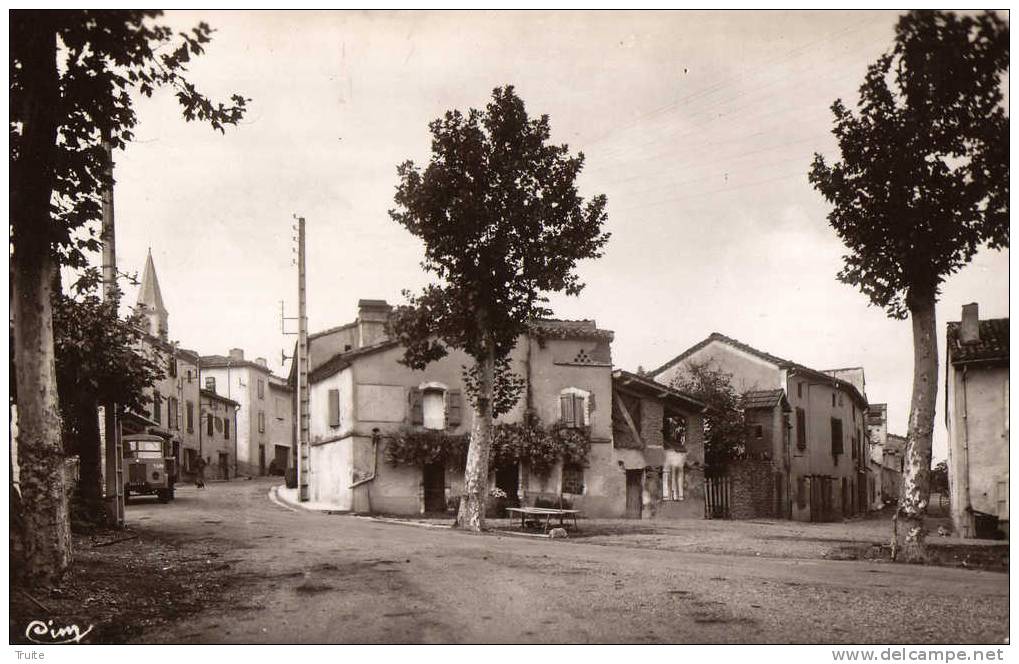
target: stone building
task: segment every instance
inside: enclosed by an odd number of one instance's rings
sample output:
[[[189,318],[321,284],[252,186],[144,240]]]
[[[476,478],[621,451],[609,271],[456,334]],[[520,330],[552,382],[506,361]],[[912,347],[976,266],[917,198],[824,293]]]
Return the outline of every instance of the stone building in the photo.
[[[205,473],[207,479],[229,479],[237,475],[236,463],[237,457],[237,412],[240,406],[238,402],[203,388],[200,392],[201,400],[201,412],[200,425],[202,432],[202,448],[201,453],[206,459],[208,463]]]
[[[275,445],[270,424],[274,417],[275,405],[269,384],[273,376],[265,359],[260,357],[252,361],[246,360],[242,349],[234,348],[226,355],[206,355],[201,357],[202,388],[232,400],[238,404],[237,417],[236,474],[249,476],[266,475],[271,455],[275,454]],[[289,445],[289,439],[279,441],[281,445]]]
[[[385,324],[391,308],[381,300],[361,300],[355,322],[309,336],[310,458],[309,486],[312,500],[330,502],[345,510],[407,514],[452,511],[462,490],[463,471],[453,458],[424,464],[392,463],[388,451],[399,439],[417,435],[463,436],[471,429],[472,413],[463,382],[463,367],[473,364],[470,358],[458,350],[418,371],[399,363],[405,349],[386,337]],[[571,430],[591,441],[586,465],[557,462],[545,472],[537,472],[521,462],[495,467],[488,483],[506,496],[503,505],[568,504],[590,516],[651,516],[659,512],[665,455],[663,430],[665,413],[686,415],[686,453],[695,461],[702,458],[700,406],[682,395],[631,374],[612,374],[610,345],[614,334],[589,321],[537,321],[509,355],[510,370],[525,379],[526,387],[518,403],[498,423],[540,422],[544,426]],[[639,442],[623,448],[613,445],[616,388],[641,404],[640,424],[633,423]],[[698,501],[697,473],[671,475],[682,493],[675,501]]]
[[[866,485],[867,460],[864,425],[867,402],[863,388],[863,370],[858,368],[819,371],[767,353],[719,333],[714,333],[649,374],[660,384],[671,385],[695,364],[706,364],[731,375],[734,389],[752,399],[751,406],[760,398],[765,407],[749,415],[755,427],[749,442],[769,455],[754,473],[755,483],[772,484],[770,507],[772,515],[807,521],[831,521],[867,510],[867,500],[861,500],[860,484]],[[780,392],[786,405],[776,396]],[[760,507],[760,514],[769,511]]]
[[[948,460],[951,510],[954,529],[960,537],[994,537],[1009,531],[1009,318],[980,320],[978,305],[974,303],[963,306],[961,321],[948,323],[946,345],[946,424],[948,431]]]

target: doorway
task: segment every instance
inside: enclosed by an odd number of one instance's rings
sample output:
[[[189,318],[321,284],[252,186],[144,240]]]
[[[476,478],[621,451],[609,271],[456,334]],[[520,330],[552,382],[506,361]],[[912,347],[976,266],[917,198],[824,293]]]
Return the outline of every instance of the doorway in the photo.
[[[445,471],[444,464],[438,463],[426,464],[423,468],[423,478],[424,508],[425,512],[446,512],[445,487]]]
[[[266,464],[265,445],[260,443],[259,448],[259,475],[265,476],[266,472]]]
[[[640,469],[634,470],[626,470],[626,511],[625,516],[628,518],[640,519],[642,512],[642,480],[644,471]]]
[[[227,453],[221,452],[218,455],[219,479],[225,480],[229,479],[229,457]]]
[[[506,494],[506,499],[499,499],[504,502],[504,507],[519,507],[519,464],[515,464],[497,467],[495,474],[495,486]]]

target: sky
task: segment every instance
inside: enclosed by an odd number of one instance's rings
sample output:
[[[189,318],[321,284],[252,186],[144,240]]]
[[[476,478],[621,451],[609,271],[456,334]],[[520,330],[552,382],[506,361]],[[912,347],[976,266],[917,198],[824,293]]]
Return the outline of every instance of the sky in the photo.
[[[170,90],[137,100],[137,140],[115,156],[118,265],[123,272],[140,272],[150,247],[169,315],[170,337],[206,355],[243,347],[248,358],[265,356],[276,373],[287,373],[280,356],[296,339],[281,333],[280,300],[288,317],[297,315],[294,214],[307,218],[308,319],[311,332],[354,320],[360,297],[403,302],[401,291],[427,285],[420,242],[389,218],[400,162],[427,163],[430,141],[427,124],[450,109],[484,108],[494,87],[512,83],[532,115],[549,114],[553,139],[587,155],[579,186],[582,196],[606,194],[610,241],[602,258],[578,267],[586,287],[578,297],[552,296],[556,317],[593,319],[614,332],[613,363],[622,369],[655,368],[715,331],[815,369],[864,366],[868,400],[889,405],[889,431],[905,434],[912,378],[912,343],[910,323],[890,319],[854,288],[836,281],[844,249],[825,219],[830,208],[806,179],[814,151],[837,159],[830,106],[837,97],[854,106],[867,65],[891,46],[896,12],[654,12],[169,12],[164,20],[181,30],[205,20],[217,30],[204,55],[193,62],[189,77],[205,93],[223,100],[236,91],[252,99],[246,120],[221,135],[202,125],[184,122]],[[979,302],[981,317],[1008,317],[1008,252],[983,251],[945,283],[937,311],[941,364],[944,360],[944,323],[958,319],[962,303]],[[940,394],[933,456],[945,458],[946,435]],[[125,301],[134,302],[136,290],[128,286]]]

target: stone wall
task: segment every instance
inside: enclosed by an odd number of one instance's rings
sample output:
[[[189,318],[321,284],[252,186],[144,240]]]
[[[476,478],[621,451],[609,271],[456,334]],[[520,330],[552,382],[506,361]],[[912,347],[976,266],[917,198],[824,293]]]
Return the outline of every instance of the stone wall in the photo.
[[[730,509],[732,519],[745,519],[775,517],[775,496],[774,471],[770,462],[759,460],[747,460],[731,464],[728,474],[731,482]]]

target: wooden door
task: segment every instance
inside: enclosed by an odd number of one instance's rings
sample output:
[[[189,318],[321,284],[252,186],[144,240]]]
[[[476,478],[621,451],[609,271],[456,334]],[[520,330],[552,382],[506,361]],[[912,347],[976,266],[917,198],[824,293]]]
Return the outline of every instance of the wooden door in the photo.
[[[626,517],[640,519],[642,511],[642,482],[643,470],[626,470]]]
[[[424,506],[425,512],[446,512],[445,487],[445,469],[443,464],[439,463],[425,465],[423,469]]]

